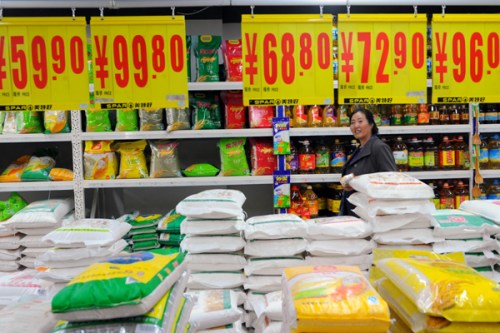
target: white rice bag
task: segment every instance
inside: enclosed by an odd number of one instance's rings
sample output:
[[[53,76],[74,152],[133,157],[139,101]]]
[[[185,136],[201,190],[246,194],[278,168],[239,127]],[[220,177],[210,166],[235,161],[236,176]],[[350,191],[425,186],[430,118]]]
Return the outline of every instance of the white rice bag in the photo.
[[[272,292],[266,294],[262,297],[249,297],[249,302],[251,303],[254,310],[258,318],[265,316],[270,320],[279,321],[283,321],[282,305],[283,299],[282,292],[281,290]]]
[[[242,312],[238,307],[238,294],[230,290],[224,290],[218,289],[216,290],[208,290],[192,291],[188,293],[196,298],[197,301],[191,312],[189,323],[198,330],[213,328],[233,323],[242,318]]]
[[[113,244],[126,235],[131,228],[130,224],[110,219],[81,219],[70,223],[51,232],[44,237],[43,240],[52,242],[57,247],[73,248],[76,247],[90,247],[107,246]]]
[[[460,252],[481,252],[487,250],[498,250],[498,243],[496,240],[489,238],[483,239],[477,239],[455,240],[446,240],[441,242],[437,242],[433,244],[433,251],[437,253]]]
[[[0,271],[3,272],[11,272],[16,271],[19,269],[19,265],[17,261],[7,260],[9,261],[4,260],[0,260]]]
[[[212,190],[208,190],[189,196],[178,203],[176,207],[176,212],[187,217],[200,218],[227,218],[239,216],[243,212],[242,207],[246,199],[245,195],[241,191],[225,189],[216,189]]]
[[[43,236],[56,229],[57,229],[57,226],[52,226],[54,227],[38,228],[16,228],[17,231],[22,234],[29,236],[38,236],[42,235]]]
[[[410,250],[429,251],[433,252],[433,244],[425,244],[405,245],[395,245],[377,244],[377,248],[383,249],[396,250]]]
[[[378,215],[396,215],[415,213],[426,214],[430,214],[436,211],[434,204],[427,199],[416,199],[404,200],[403,198],[391,199],[380,199],[372,198],[363,193],[355,192],[349,196],[348,201],[357,207],[361,207],[365,210],[367,215],[371,217],[374,217]]]
[[[54,283],[34,277],[37,274],[35,270],[26,269],[26,270],[4,275],[0,275],[0,297],[13,297],[36,296],[49,296],[52,295]]]
[[[281,275],[284,268],[304,265],[304,259],[299,256],[294,257],[278,257],[256,258],[249,258],[247,264],[244,268],[245,275]]]
[[[16,228],[42,228],[60,225],[63,217],[74,208],[74,202],[72,198],[67,198],[65,199],[52,199],[32,202],[27,206],[10,218],[7,223]]]
[[[467,211],[471,213],[476,214],[493,221],[498,224],[500,224],[500,200],[467,200],[462,202],[459,208],[461,210]]]
[[[262,317],[257,319],[257,320],[254,325],[255,331],[255,333],[281,333],[283,324],[281,321],[271,321],[267,318],[264,316]]]
[[[15,235],[5,236],[1,236],[0,239],[0,249],[9,250],[14,250],[19,248],[20,247],[20,243],[19,243],[22,237],[22,235],[21,234],[17,234]]]
[[[373,240],[380,244],[400,245],[423,244],[430,244],[436,242],[444,241],[443,237],[434,236],[432,229],[429,228],[425,229],[409,229],[393,230],[381,233],[375,233],[372,237]]]
[[[53,245],[51,242],[44,239],[45,235],[34,235],[32,236],[26,236],[21,239],[20,238],[19,244],[24,247],[29,248],[45,248],[49,247]]]
[[[205,271],[211,271],[216,267],[218,271],[236,271],[243,270],[247,263],[247,261],[243,255],[233,254],[193,254],[189,253],[186,257],[185,261],[187,264],[188,269],[192,272]]]
[[[291,238],[289,239],[265,240],[252,240],[247,242],[244,248],[244,254],[249,256],[262,257],[267,257],[271,254],[278,257],[291,257],[300,254],[306,250],[307,245],[307,241],[302,238]]]
[[[240,236],[190,236],[184,238],[181,242],[180,246],[182,250],[191,253],[222,253],[235,252],[243,249],[246,243],[244,239]]]
[[[243,213],[238,216],[230,218],[222,219],[201,219],[187,218],[181,223],[180,230],[181,234],[196,235],[224,235],[237,233],[245,229],[245,224],[244,215]]]
[[[278,239],[285,238],[304,237],[306,234],[307,226],[301,218],[293,214],[271,214],[269,215],[256,216],[246,220],[245,237],[247,240],[262,239]]]
[[[35,269],[35,258],[31,257],[23,257],[17,262],[21,265],[27,268],[34,269]]]
[[[304,262],[304,266],[326,266],[347,265],[358,266],[362,270],[368,270],[371,266],[373,262],[373,256],[370,254],[365,254],[361,255],[340,256],[334,257],[318,257],[306,256]]]
[[[430,186],[415,178],[407,174],[398,172],[379,172],[356,176],[348,183],[356,191],[363,193],[372,198],[381,199],[429,199],[434,198],[434,194],[433,190]]]
[[[121,251],[128,245],[127,242],[122,239],[120,239],[111,245],[96,247],[74,248],[51,248],[39,256],[38,259],[41,261],[49,263],[61,261],[63,262],[68,261],[75,261],[87,259],[91,259],[97,257],[109,257],[113,256],[117,254]]]
[[[243,286],[245,280],[245,276],[241,271],[229,272],[220,272],[216,271],[214,272],[193,272],[190,274],[188,283],[187,287],[192,290],[209,289],[229,289],[238,288]]]
[[[371,252],[376,246],[375,242],[371,240],[359,239],[353,239],[351,240],[320,240],[310,241],[307,246],[307,252],[314,256],[334,257],[335,256],[346,256],[367,254]]]
[[[372,224],[373,232],[384,232],[397,229],[426,228],[431,228],[431,220],[432,218],[430,214],[424,214],[416,213],[396,215],[392,215],[376,216],[372,217],[367,214],[363,207],[356,207],[353,211],[364,220]]]
[[[46,299],[31,299],[29,300],[24,300],[6,307],[0,311],[0,330],[4,333],[45,333],[50,332],[56,323],[56,320],[52,314],[50,300]]]
[[[244,286],[245,289],[250,290],[254,292],[268,293],[282,290],[281,289],[281,274],[276,276],[248,276],[245,281]]]
[[[460,239],[469,238],[479,238],[485,235],[492,235],[500,233],[500,226],[490,220],[477,215],[472,214],[462,210],[439,210],[431,216],[434,218],[432,220],[434,228],[434,235],[443,237],[447,239],[456,238]]]
[[[21,251],[17,250],[19,249],[13,250],[4,250],[0,249],[0,260],[9,261],[13,261],[21,257]]]
[[[17,231],[13,228],[10,228],[7,223],[3,222],[0,222],[0,239],[3,237],[15,235]]]
[[[307,220],[307,239],[320,240],[354,238],[364,238],[372,234],[372,228],[370,224],[358,218],[351,216],[335,216],[333,217],[317,218],[315,219]]]
[[[21,254],[24,256],[28,257],[35,258],[39,256],[52,249],[52,247],[48,247],[44,248],[26,248],[21,251]]]
[[[37,278],[49,281],[56,283],[65,283],[69,282],[74,278],[85,271],[89,265],[85,265],[83,266],[74,267],[58,268],[45,268],[37,273],[36,276]]]

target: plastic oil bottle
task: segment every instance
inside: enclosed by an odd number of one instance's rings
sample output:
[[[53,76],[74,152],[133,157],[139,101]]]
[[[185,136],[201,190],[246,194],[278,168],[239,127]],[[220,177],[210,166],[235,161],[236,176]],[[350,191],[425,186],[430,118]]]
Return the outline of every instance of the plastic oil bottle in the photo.
[[[323,139],[321,139],[316,147],[315,154],[315,173],[318,174],[326,174],[330,172],[330,150],[326,144],[324,143]]]
[[[408,171],[408,149],[406,145],[403,141],[402,137],[398,136],[396,140],[392,147],[392,150],[398,171],[403,172]]]
[[[291,174],[297,174],[299,169],[299,159],[298,152],[294,143],[291,140],[290,145],[290,154],[286,156],[286,168],[288,171],[289,169]]]
[[[492,183],[488,188],[486,194],[486,198],[489,200],[499,200],[500,198],[500,180],[498,179],[494,179]]]
[[[302,147],[299,150],[299,174],[314,174],[316,166],[316,157],[314,151],[310,145],[310,141],[306,139],[307,140],[299,141],[302,143]]]
[[[307,115],[306,110],[304,105],[295,105],[292,110],[293,124],[294,127],[306,127],[307,125]]]
[[[470,168],[470,157],[468,145],[464,142],[463,136],[458,136],[458,137],[455,143],[455,168],[459,170],[463,170],[464,169],[466,170]]]
[[[464,183],[460,179],[455,187],[454,191],[454,195],[455,209],[458,209],[463,201],[468,200],[469,200],[469,192]]]
[[[331,150],[330,155],[330,172],[335,173],[340,173],[347,160],[346,154],[342,145],[339,139],[335,139],[334,144]]]
[[[446,181],[439,192],[440,204],[440,209],[454,209],[455,207],[455,198],[454,194],[451,190],[449,185]]]
[[[488,144],[486,140],[486,137],[481,135],[480,137],[481,139],[480,150],[479,163],[480,169],[488,169],[489,167],[489,155]]]
[[[421,144],[421,141],[416,138],[417,137],[413,137],[410,141],[408,147],[408,167],[409,171],[419,171],[423,170],[424,166],[424,155],[423,148]]]
[[[302,201],[303,203],[302,197],[300,193],[299,187],[296,185],[292,185],[291,190],[290,208],[287,210],[289,214],[293,214],[299,216],[303,215],[302,214]]]
[[[307,185],[307,187],[303,195],[304,199],[305,197],[306,206],[309,212],[309,218],[317,218],[319,215],[319,204],[318,197],[314,191],[313,190],[311,185]]]
[[[438,148],[433,139],[430,135],[424,142],[424,170],[437,170],[438,168]]]
[[[316,127],[322,127],[322,115],[323,111],[322,107],[317,105],[313,105],[312,107],[311,105],[307,111],[307,127],[315,128]]]
[[[359,144],[358,143],[354,138],[353,141],[352,139],[349,146],[348,146],[346,151],[347,155],[347,160],[349,160],[357,148]]]
[[[331,216],[335,216],[339,215],[342,195],[342,186],[339,184],[329,184],[328,187],[327,205],[328,209],[328,214]]]
[[[489,169],[500,169],[500,135],[496,134],[492,136],[488,145]]]
[[[439,168],[443,170],[450,170],[454,169],[456,164],[455,161],[455,151],[453,145],[450,141],[448,137],[449,136],[444,136],[440,145],[439,146]]]

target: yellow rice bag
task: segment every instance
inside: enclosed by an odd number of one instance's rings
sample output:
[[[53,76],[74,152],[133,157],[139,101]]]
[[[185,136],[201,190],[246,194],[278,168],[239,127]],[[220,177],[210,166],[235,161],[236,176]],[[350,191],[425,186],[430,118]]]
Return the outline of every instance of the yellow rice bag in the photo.
[[[146,162],[146,158],[144,154],[144,150],[147,144],[146,140],[139,140],[132,142],[121,142],[116,144],[115,147],[117,151],[121,155],[120,162],[119,174],[117,178],[122,179],[129,179],[148,178],[148,171]]]
[[[84,179],[89,180],[96,180],[115,179],[118,165],[115,152],[110,148],[112,141],[106,140],[101,141],[85,141],[84,164]]]
[[[416,305],[420,312],[434,316],[443,317],[450,321],[477,322],[498,322],[500,317],[500,289],[497,283],[483,276],[467,265],[454,261],[423,258],[389,258],[376,261],[376,265],[385,275],[392,282]]]
[[[495,333],[500,332],[500,323],[476,322],[451,322],[444,318],[426,315],[420,312],[416,306],[388,279],[382,279],[378,284],[377,288],[382,297],[387,301],[391,309],[391,312],[395,312],[400,319],[416,333],[424,332],[429,333]]]
[[[74,178],[74,174],[72,170],[64,168],[52,168],[49,174],[49,179],[53,181],[72,181]]]
[[[372,333],[386,333],[390,325],[389,310],[387,304],[378,294],[365,277],[358,267],[352,266],[306,266],[288,268],[284,269],[284,282],[283,287],[284,295],[283,303],[286,307],[284,311],[284,325],[289,325],[293,332],[304,332],[355,333],[363,332]]]

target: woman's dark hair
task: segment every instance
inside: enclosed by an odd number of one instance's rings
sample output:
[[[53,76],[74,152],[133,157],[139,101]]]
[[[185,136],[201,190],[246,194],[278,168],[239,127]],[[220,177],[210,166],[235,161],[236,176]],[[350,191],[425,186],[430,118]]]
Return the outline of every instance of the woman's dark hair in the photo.
[[[373,125],[371,130],[371,134],[373,135],[377,135],[379,132],[379,130],[377,126],[374,121],[374,117],[372,113],[369,110],[362,108],[358,109],[355,109],[351,114],[349,118],[350,121],[352,121],[352,119],[353,115],[359,112],[364,114],[367,120],[370,125]]]

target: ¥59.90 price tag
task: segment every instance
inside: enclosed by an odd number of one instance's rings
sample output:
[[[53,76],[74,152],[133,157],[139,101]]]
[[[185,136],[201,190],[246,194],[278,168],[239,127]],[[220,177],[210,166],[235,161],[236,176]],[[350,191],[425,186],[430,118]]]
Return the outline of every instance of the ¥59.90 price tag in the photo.
[[[433,84],[432,103],[494,103],[500,101],[500,91],[498,87],[500,78],[500,14],[448,14],[444,16],[434,14],[432,21]]]
[[[185,21],[183,16],[165,17],[151,16],[153,17],[107,17],[103,19],[94,16],[91,21],[93,76],[94,80],[96,109],[180,107],[188,107],[188,101],[185,29]]]
[[[339,104],[376,103],[388,104],[411,103],[426,103],[426,24],[427,20],[424,14],[415,15],[411,14],[352,14],[350,15],[339,15],[338,24],[339,35],[338,39],[339,49],[338,61],[339,65]]]
[[[86,23],[84,18],[64,18],[47,17],[43,18],[5,18],[0,21],[0,111],[42,110],[62,110],[88,108],[89,103],[89,86],[85,43],[86,39]]]
[[[333,103],[332,35],[332,15],[326,15],[261,15],[242,15],[243,71],[243,93],[244,105],[264,105],[329,104]]]

